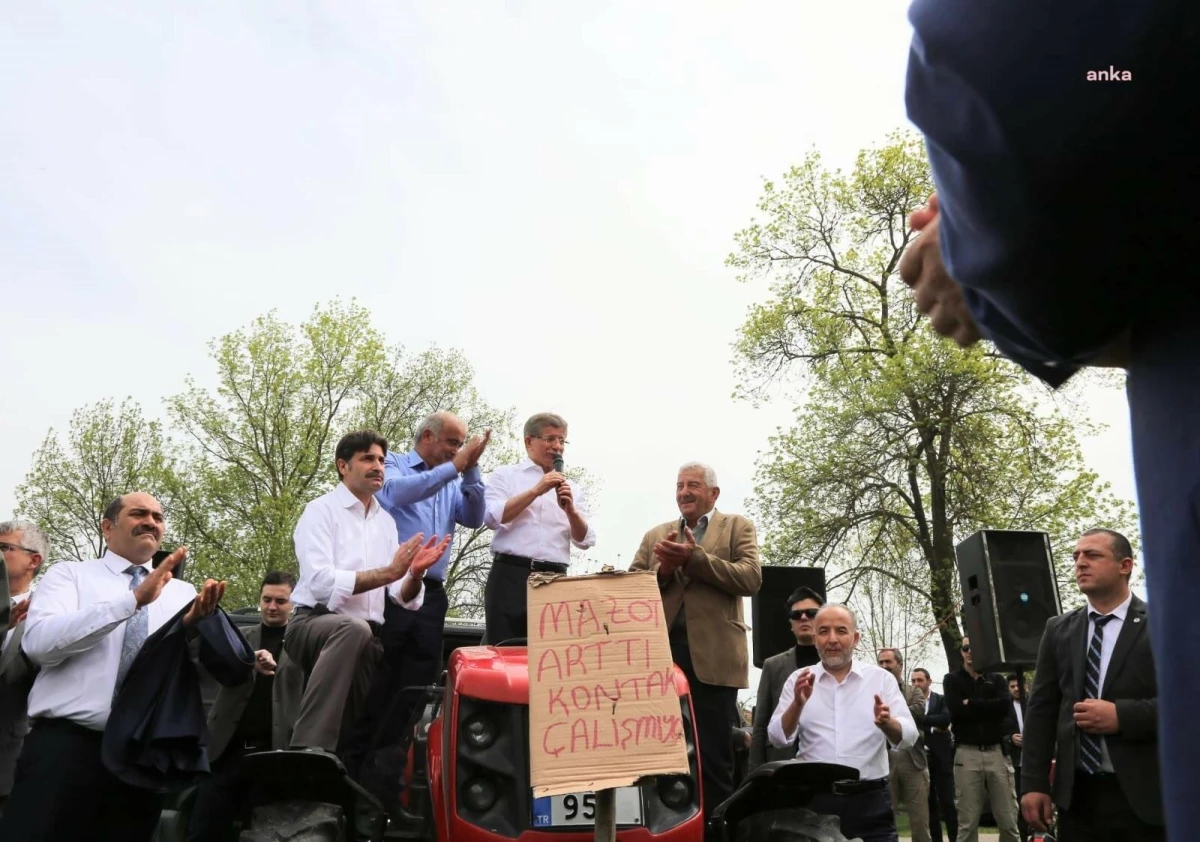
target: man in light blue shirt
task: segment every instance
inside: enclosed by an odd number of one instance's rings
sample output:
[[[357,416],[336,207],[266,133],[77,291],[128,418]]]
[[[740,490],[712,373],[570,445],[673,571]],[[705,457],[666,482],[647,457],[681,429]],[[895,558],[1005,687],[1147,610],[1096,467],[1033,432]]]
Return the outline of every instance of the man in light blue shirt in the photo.
[[[419,611],[386,610],[381,639],[385,652],[363,712],[349,739],[346,760],[349,772],[369,784],[376,782],[394,792],[395,777],[391,762],[402,758],[409,736],[404,729],[412,710],[421,701],[416,693],[403,693],[404,688],[434,684],[442,667],[442,636],[448,605],[445,584],[452,556],[452,543],[425,576],[425,600]],[[416,432],[414,449],[406,453],[389,452],[385,464],[385,482],[375,496],[383,509],[393,517],[400,541],[419,533],[444,535],[453,533],[456,525],[476,529],[484,523],[484,487],[478,462],[490,438],[490,430],[466,442],[466,425],[451,412],[436,412],[425,418]],[[387,749],[367,763],[368,753],[377,749]]]

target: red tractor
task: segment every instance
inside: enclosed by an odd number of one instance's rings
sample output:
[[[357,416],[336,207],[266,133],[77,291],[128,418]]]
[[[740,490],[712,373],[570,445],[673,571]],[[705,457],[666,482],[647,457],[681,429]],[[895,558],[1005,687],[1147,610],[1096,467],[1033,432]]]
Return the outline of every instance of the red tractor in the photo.
[[[239,842],[380,842],[408,840],[427,842],[583,842],[594,837],[595,800],[592,792],[535,799],[530,783],[527,649],[522,646],[479,646],[483,624],[451,619],[445,629],[446,670],[441,685],[407,689],[423,698],[406,730],[413,735],[406,749],[395,750],[393,788],[378,798],[349,778],[336,756],[317,750],[260,752],[243,758],[244,808],[238,823]],[[835,820],[804,809],[808,793],[834,790],[839,782],[858,778],[856,769],[800,762],[769,763],[753,771],[729,800],[715,809],[712,827],[705,829],[699,784],[700,772],[689,687],[678,667],[673,678],[679,701],[690,769],[688,775],[663,776],[617,791],[616,808],[618,842],[844,842]],[[156,842],[184,842],[192,796],[182,793],[172,797],[160,823]]]
[[[410,809],[428,816],[431,836],[441,842],[490,842],[501,839],[516,839],[528,842],[589,838],[593,832],[595,811],[594,792],[534,798],[530,786],[528,755],[529,732],[527,648],[483,646],[458,649],[450,657],[444,696],[433,703],[417,729],[412,756],[428,758],[425,770],[413,762],[410,789]],[[704,835],[691,707],[686,680],[677,668],[675,678],[691,770],[688,776],[660,776],[652,782],[616,791],[618,838],[624,842],[700,842]]]
[[[592,792],[534,799],[530,782],[527,649],[522,646],[479,646],[483,624],[450,619],[444,633],[447,668],[441,685],[406,689],[424,697],[407,729],[413,738],[395,766],[397,783],[391,798],[377,798],[349,778],[337,757],[320,751],[273,751],[249,755],[243,760],[244,810],[239,823],[240,842],[337,842],[400,840],[459,842],[514,840],[541,842],[591,839],[596,805]],[[686,679],[677,669],[675,678],[691,770],[688,776],[665,776],[639,786],[617,790],[618,841],[624,842],[703,842],[704,832],[692,712]],[[160,825],[157,842],[183,840],[189,806],[187,795],[174,798]],[[408,786],[399,785],[401,772]]]

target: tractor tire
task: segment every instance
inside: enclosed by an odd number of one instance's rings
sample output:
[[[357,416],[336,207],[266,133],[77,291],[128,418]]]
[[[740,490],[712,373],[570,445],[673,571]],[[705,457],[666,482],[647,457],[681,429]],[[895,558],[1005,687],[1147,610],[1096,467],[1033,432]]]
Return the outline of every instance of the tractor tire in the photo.
[[[807,809],[793,809],[769,811],[751,816],[739,823],[735,838],[740,842],[861,842],[860,838],[849,839],[841,831],[839,817],[819,814]]]
[[[346,818],[341,807],[333,804],[304,801],[275,802],[254,808],[250,825],[239,834],[239,842],[346,842]]]

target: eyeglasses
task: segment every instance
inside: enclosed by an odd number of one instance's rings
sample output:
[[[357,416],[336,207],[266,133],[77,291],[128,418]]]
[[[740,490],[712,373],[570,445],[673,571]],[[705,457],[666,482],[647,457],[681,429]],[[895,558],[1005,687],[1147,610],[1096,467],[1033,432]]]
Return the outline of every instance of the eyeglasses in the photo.
[[[539,439],[551,444],[557,443],[562,446],[568,445],[569,443],[563,436],[546,436],[538,435],[533,437]]]
[[[971,649],[969,644],[963,644],[961,647],[961,651],[965,653],[970,653]]]
[[[803,618],[811,620],[815,618],[819,612],[819,609],[813,608],[808,608],[806,609],[794,610],[789,613],[789,619],[797,621]]]
[[[0,553],[7,553],[7,552],[20,550],[32,555],[38,552],[34,549],[5,542],[0,542]]]

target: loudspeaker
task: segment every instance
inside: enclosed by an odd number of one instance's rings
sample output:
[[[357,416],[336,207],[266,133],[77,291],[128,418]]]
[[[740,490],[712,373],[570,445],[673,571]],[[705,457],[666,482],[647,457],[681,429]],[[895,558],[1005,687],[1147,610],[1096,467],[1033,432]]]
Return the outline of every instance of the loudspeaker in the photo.
[[[980,672],[1032,667],[1036,662],[1041,638],[1048,620],[1062,611],[1054,570],[1049,535],[1043,532],[1004,530],[983,530],[975,533],[957,545],[956,554],[963,599],[964,629],[970,640],[973,668]]]
[[[762,570],[762,584],[757,594],[752,597],[752,619],[753,664],[760,669],[765,659],[795,646],[796,642],[788,617],[790,605],[787,598],[801,586],[810,588],[825,598],[825,568],[771,565],[763,565]]]

